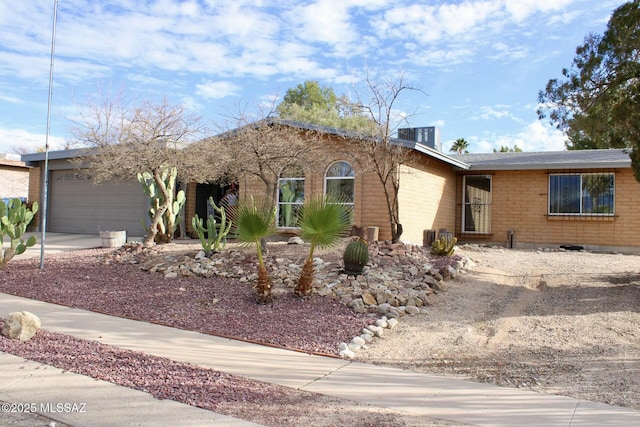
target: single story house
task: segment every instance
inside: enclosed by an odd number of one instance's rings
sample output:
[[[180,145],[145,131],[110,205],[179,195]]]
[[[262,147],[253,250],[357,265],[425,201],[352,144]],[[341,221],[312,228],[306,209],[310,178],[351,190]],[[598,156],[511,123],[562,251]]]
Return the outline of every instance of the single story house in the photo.
[[[404,231],[401,240],[419,244],[427,243],[428,237],[445,230],[454,234],[461,241],[524,247],[580,245],[588,249],[615,249],[640,253],[640,213],[636,210],[640,203],[640,184],[635,181],[629,156],[624,150],[594,150],[530,153],[445,154],[438,149],[437,143],[416,137],[415,141],[396,139],[392,142],[410,149],[410,159],[399,168],[400,187],[398,196],[400,218]],[[312,129],[323,139],[323,164],[292,165],[283,169],[278,181],[277,224],[282,233],[295,232],[295,212],[306,196],[325,192],[340,192],[353,203],[354,223],[362,227],[378,227],[380,240],[390,239],[390,222],[382,186],[375,173],[364,165],[354,153],[355,144],[346,133],[335,129],[290,122],[290,126],[306,132]],[[75,174],[70,158],[79,155],[74,149],[49,153],[49,199],[48,232],[96,233],[100,230],[126,229],[130,236],[142,236],[148,201],[136,180],[126,184],[107,184],[95,185]],[[219,203],[226,189],[214,183],[190,183],[186,186],[185,225],[187,234],[191,233],[190,218],[195,214],[206,216],[206,199],[211,196]],[[44,182],[43,169],[44,153],[23,155],[22,160],[32,167],[32,182],[39,187]],[[248,177],[238,177],[239,191],[241,195],[264,194],[264,184]],[[402,135],[424,135],[419,132],[406,132]]]

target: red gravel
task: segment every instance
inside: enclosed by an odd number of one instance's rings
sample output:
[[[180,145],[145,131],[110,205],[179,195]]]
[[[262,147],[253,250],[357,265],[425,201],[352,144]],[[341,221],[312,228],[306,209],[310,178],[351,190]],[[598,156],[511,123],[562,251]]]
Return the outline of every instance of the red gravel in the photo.
[[[0,292],[133,319],[153,322],[175,327],[266,343],[303,351],[335,354],[338,342],[348,341],[373,320],[371,316],[356,314],[343,305],[317,296],[302,301],[288,294],[279,295],[273,306],[256,305],[250,285],[226,279],[191,277],[165,279],[162,275],[143,272],[135,265],[101,263],[98,258],[110,250],[96,249],[47,257],[44,272],[35,260],[15,260],[0,272]],[[406,425],[407,417],[388,410],[251,380],[191,365],[43,330],[39,330],[34,338],[24,343],[0,336],[0,351],[9,353],[84,375],[147,392],[160,399],[169,399],[269,426],[401,426]]]
[[[13,260],[0,274],[3,279],[0,283],[0,292],[136,320],[141,320],[173,327],[269,344],[302,351],[336,355],[338,344],[343,341],[348,342],[374,320],[370,315],[356,314],[349,308],[337,302],[317,296],[299,300],[291,291],[278,296],[272,305],[256,305],[250,284],[222,278],[205,278],[193,276],[165,279],[163,275],[144,272],[136,265],[113,263],[106,266],[98,258],[109,250],[98,249],[69,253],[48,257],[43,271],[38,268],[39,264],[37,260]]]

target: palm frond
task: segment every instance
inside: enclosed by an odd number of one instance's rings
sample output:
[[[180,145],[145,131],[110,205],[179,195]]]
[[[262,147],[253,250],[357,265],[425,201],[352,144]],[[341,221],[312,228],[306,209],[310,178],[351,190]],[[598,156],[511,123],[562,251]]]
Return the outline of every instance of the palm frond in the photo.
[[[240,202],[237,208],[235,216],[235,230],[239,240],[248,244],[255,243],[261,239],[275,233],[275,225],[274,221],[275,215],[275,209],[271,207],[267,201],[257,201],[251,197]]]
[[[301,232],[301,238],[306,241],[311,242],[312,246],[327,249],[336,245],[341,237],[345,236],[351,226],[352,220],[352,215],[351,206],[344,200],[332,195],[315,196],[306,202],[302,208],[298,224]]]

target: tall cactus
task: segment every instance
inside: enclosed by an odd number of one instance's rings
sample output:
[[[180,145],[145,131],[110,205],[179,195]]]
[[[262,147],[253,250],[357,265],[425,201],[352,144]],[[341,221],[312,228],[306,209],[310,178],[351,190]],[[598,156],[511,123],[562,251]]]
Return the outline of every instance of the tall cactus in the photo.
[[[36,241],[36,236],[30,236],[25,243],[23,237],[29,224],[37,213],[38,207],[37,201],[30,209],[17,198],[13,198],[6,203],[0,199],[0,269],[3,269],[10,260],[16,255],[24,253],[27,248],[35,245]],[[5,249],[4,244],[5,237],[9,237],[10,246]]]
[[[182,190],[175,192],[177,177],[177,169],[174,167],[169,170],[164,170],[160,176],[160,182],[158,183],[150,172],[138,173],[137,177],[145,192],[151,200],[149,212],[149,216],[152,221],[156,214],[164,209],[161,220],[158,223],[154,241],[165,243],[171,241],[174,234],[181,219],[180,215],[186,200],[185,192]],[[168,196],[168,201],[165,196],[159,185],[163,185]],[[153,230],[147,229],[147,234]]]
[[[227,222],[225,208],[222,206],[218,207],[211,196],[208,202],[219,215],[220,219],[220,223],[217,223],[214,215],[209,215],[207,219],[207,227],[205,228],[203,224],[203,219],[199,218],[197,214],[192,218],[192,226],[198,235],[204,251],[209,255],[214,252],[218,252],[226,246],[226,239],[231,229],[232,225],[231,221]]]

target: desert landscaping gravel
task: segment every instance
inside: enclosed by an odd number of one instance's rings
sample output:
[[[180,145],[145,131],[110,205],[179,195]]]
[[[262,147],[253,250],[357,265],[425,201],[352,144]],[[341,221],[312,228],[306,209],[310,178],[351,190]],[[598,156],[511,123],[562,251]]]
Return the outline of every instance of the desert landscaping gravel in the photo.
[[[446,290],[435,295],[425,314],[401,317],[398,327],[356,354],[360,361],[448,375],[501,385],[570,396],[640,409],[640,257],[634,255],[600,254],[586,252],[532,251],[462,246],[457,254],[474,259],[474,265],[456,279],[446,282]],[[335,354],[337,343],[353,338],[374,317],[356,313],[337,302],[319,296],[302,301],[281,293],[272,307],[255,305],[249,285],[219,278],[181,277],[172,280],[140,270],[136,265],[100,262],[100,258],[110,250],[100,249],[49,257],[44,273],[38,270],[35,260],[16,260],[1,272],[0,292],[136,319],[311,352]],[[1,338],[1,349],[28,358],[147,391],[160,398],[169,398],[266,425],[281,426],[295,425],[326,426],[339,424],[361,426],[456,425],[436,419],[417,419],[391,411],[248,380],[134,352],[130,352],[41,330],[31,342],[17,343]],[[155,366],[153,370],[139,369],[141,365]],[[157,372],[161,381],[152,380]]]
[[[463,246],[457,253],[477,261],[467,273],[448,283],[446,292],[440,294],[423,317],[404,317],[394,332],[359,354],[360,361],[400,367],[417,371],[451,375],[472,380],[601,402],[640,410],[640,255],[565,251],[517,250]]]

